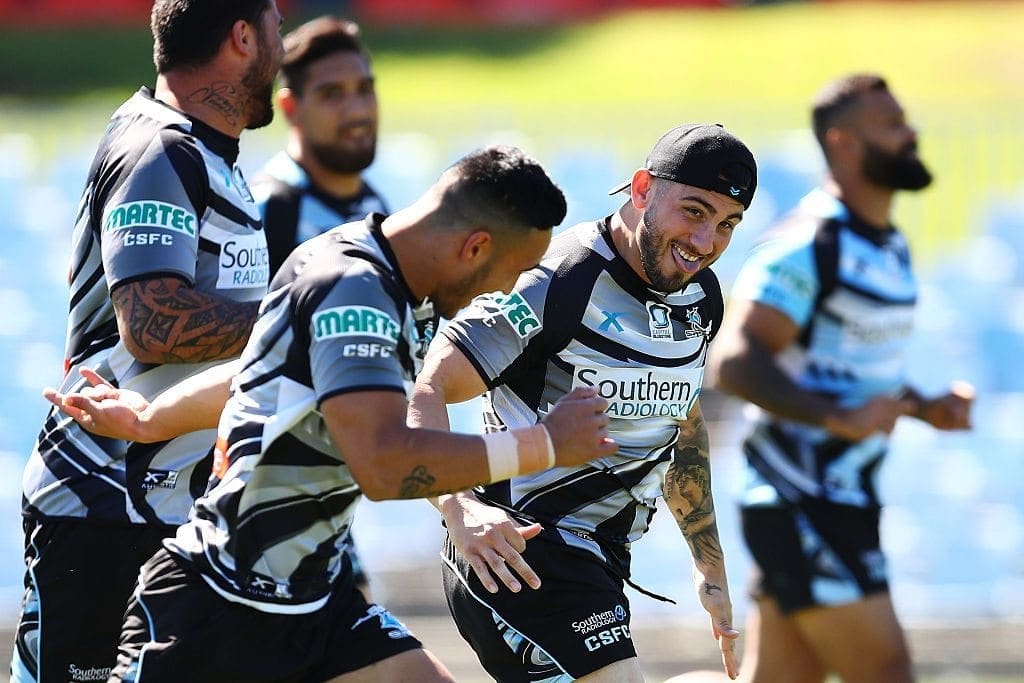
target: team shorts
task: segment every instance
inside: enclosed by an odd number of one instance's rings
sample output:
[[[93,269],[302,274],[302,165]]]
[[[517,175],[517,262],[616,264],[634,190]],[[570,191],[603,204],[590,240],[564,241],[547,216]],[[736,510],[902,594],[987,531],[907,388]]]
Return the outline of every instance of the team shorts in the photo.
[[[61,683],[106,680],[114,661],[126,607],[134,589],[140,566],[160,548],[162,539],[174,533],[173,527],[118,526],[73,519],[39,520],[26,519],[23,524],[25,533],[25,591],[16,635],[11,667],[11,682]]]
[[[512,593],[499,581],[499,593],[491,594],[486,591],[465,559],[456,551],[448,538],[445,543],[445,560],[442,571],[446,599],[460,633],[475,651],[481,663],[490,675],[502,683],[517,683],[570,680],[584,676],[615,662],[637,656],[630,634],[630,610],[621,579],[613,574],[595,557],[585,552],[544,541],[538,536],[527,542],[524,558],[543,581],[537,591],[526,586],[518,593]]]
[[[109,680],[127,683],[232,683],[289,682],[318,683],[422,646],[420,642],[383,607],[367,603],[350,579],[337,584],[326,604],[316,612],[295,614],[270,613],[228,600],[214,591],[183,559],[163,549],[141,568],[138,591],[130,602],[124,622],[116,666]]]
[[[784,614],[814,606],[834,606],[857,601],[873,593],[885,592],[889,589],[885,557],[879,544],[879,526],[880,512],[878,508],[863,508],[814,500],[797,505],[781,507],[744,506],[741,513],[744,537],[758,570],[752,589],[754,599],[767,594],[775,599]]]

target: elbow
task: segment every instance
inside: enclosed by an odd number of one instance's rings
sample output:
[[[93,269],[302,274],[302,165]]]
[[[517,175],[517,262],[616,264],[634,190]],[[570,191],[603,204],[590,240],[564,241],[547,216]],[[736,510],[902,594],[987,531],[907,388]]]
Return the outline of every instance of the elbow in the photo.
[[[368,499],[376,502],[398,498],[395,486],[390,486],[385,473],[380,471],[380,468],[368,467],[357,467],[350,463],[349,468],[362,494]],[[371,462],[378,461],[376,454],[370,454],[367,459]]]
[[[120,335],[121,341],[128,353],[136,360],[141,363],[152,364],[158,364],[165,363],[167,359],[161,352],[143,347],[129,334],[124,334],[122,330]]]

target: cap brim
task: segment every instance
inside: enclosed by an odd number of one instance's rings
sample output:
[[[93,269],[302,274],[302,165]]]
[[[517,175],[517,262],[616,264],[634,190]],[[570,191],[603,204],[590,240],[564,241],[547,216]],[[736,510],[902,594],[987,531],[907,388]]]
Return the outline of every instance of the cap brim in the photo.
[[[627,180],[619,185],[612,188],[608,193],[609,195],[613,195],[621,192],[625,190],[630,188],[631,184],[631,180]]]

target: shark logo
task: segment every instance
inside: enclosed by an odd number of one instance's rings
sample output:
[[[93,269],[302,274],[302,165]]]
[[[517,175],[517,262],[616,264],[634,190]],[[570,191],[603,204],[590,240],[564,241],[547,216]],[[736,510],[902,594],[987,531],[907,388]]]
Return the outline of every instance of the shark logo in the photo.
[[[741,189],[733,186],[730,186],[729,190],[729,194],[734,197],[739,196],[740,192],[741,194]]]
[[[697,308],[693,307],[686,311],[686,320],[689,324],[688,329],[684,333],[689,340],[695,337],[703,336],[706,340],[710,341],[712,324],[710,320],[706,325],[702,325],[702,318]]]

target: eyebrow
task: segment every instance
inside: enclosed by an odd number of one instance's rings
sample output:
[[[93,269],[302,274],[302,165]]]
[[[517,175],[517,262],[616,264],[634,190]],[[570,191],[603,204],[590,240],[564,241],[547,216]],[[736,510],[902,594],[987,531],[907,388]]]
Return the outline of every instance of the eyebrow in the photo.
[[[702,197],[694,195],[687,195],[680,198],[680,201],[692,201],[702,205],[707,210],[711,213],[717,213],[717,208]],[[735,212],[726,216],[725,219],[730,219],[734,218],[738,221],[742,220],[743,216],[743,211]]]

